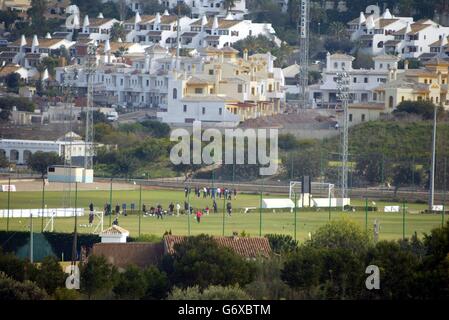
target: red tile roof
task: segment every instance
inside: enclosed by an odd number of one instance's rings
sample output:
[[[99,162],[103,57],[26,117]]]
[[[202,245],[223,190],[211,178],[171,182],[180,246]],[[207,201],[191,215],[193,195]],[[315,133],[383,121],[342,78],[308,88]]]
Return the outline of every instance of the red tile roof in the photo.
[[[220,246],[229,248],[239,255],[246,258],[255,258],[260,256],[267,257],[271,255],[272,251],[267,238],[263,237],[241,237],[235,236],[227,237],[219,236],[215,236],[211,238]],[[166,235],[164,238],[164,249],[165,253],[172,254],[175,252],[175,244],[180,244],[184,242],[186,238],[185,236],[180,236]]]
[[[94,244],[91,253],[93,255],[100,256],[104,256],[108,262],[119,268],[124,268],[129,265],[135,265],[142,268],[145,268],[151,265],[156,265],[161,259],[164,253],[163,247],[162,243],[145,243],[131,242],[129,243],[98,243]]]

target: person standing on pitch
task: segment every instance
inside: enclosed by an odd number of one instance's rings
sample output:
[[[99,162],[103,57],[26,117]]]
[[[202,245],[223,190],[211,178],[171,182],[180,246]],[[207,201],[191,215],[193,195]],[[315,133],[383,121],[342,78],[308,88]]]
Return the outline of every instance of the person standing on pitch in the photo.
[[[179,216],[181,207],[179,203],[177,203],[176,206],[176,212],[177,216]]]
[[[90,212],[89,213],[89,226],[91,227],[93,223],[94,217],[94,207],[93,203],[90,203],[89,208]]]
[[[197,210],[196,216],[198,224],[199,223],[200,223],[201,218],[202,214],[203,213],[199,210]]]
[[[115,209],[115,214],[118,216],[120,213],[120,206],[117,202]]]

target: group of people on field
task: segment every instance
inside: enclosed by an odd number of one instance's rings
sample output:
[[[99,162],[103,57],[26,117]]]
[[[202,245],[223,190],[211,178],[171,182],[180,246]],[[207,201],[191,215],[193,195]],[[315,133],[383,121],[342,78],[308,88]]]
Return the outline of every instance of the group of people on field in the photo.
[[[198,197],[199,198],[210,198],[214,199],[219,198],[223,198],[228,200],[232,200],[233,195],[235,200],[237,196],[237,191],[235,188],[232,190],[227,188],[213,187],[201,187],[195,186],[194,191],[194,195]],[[185,197],[187,197],[191,194],[192,190],[193,189],[189,186],[185,186],[184,189]]]
[[[184,213],[191,215],[195,215],[197,222],[200,223],[202,215],[209,215],[212,209],[214,213],[218,213],[217,199],[223,199],[223,201],[228,200],[226,204],[226,212],[230,217],[232,214],[232,197],[233,195],[235,200],[237,196],[237,191],[235,188],[232,190],[227,188],[213,187],[205,187],[201,188],[197,186],[193,189],[195,197],[202,198],[206,198],[210,197],[213,200],[211,209],[207,206],[202,209],[195,209],[190,205],[188,201],[184,201]],[[173,216],[179,216],[181,212],[181,205],[177,202],[175,205],[172,201],[168,206],[167,210],[164,210],[161,204],[157,204],[156,207],[152,206],[148,209],[145,203],[142,206],[142,212],[144,216],[156,217],[162,220],[166,215]],[[127,207],[125,203],[121,206],[117,203],[113,212],[111,204],[107,203],[104,206],[104,216],[115,214],[115,218],[112,225],[118,225],[118,218],[120,214],[127,216]],[[95,216],[93,203],[90,203],[89,208],[90,211],[89,216],[89,226],[92,226]],[[190,195],[192,191],[191,187],[186,186],[184,189],[186,199]],[[133,205],[131,205],[131,209],[134,210]]]

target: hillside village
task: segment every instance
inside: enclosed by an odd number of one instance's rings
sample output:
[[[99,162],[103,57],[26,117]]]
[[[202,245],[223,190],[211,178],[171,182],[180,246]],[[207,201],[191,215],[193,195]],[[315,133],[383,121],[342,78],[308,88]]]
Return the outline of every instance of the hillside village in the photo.
[[[281,32],[278,22],[262,19],[251,11],[258,9],[244,0],[238,1],[197,2],[187,1],[180,5],[175,1],[156,2],[151,9],[137,1],[126,1],[126,10],[117,10],[117,15],[100,12],[92,17],[86,9],[65,1],[48,1],[42,11],[47,29],[33,31],[22,26],[36,19],[33,9],[41,0],[3,2],[3,12],[11,12],[15,20],[3,19],[3,40],[0,50],[0,80],[2,84],[2,97],[22,99],[19,104],[3,106],[0,150],[10,162],[25,164],[29,154],[38,151],[14,146],[6,139],[55,141],[72,130],[78,133],[78,142],[83,136],[83,119],[88,103],[111,124],[133,123],[148,120],[161,122],[173,127],[189,127],[195,121],[201,121],[205,127],[232,128],[278,128],[284,133],[307,139],[323,139],[337,136],[343,123],[342,101],[339,97],[338,76],[343,73],[349,78],[348,119],[350,126],[390,117],[401,103],[427,101],[448,109],[448,76],[449,28],[430,18],[415,19],[400,12],[402,8],[370,5],[346,21],[313,20],[317,14],[348,16],[354,10],[343,1],[312,1],[310,29],[319,44],[311,47],[306,103],[300,97],[300,43],[285,36],[290,32]],[[293,2],[278,1],[272,4],[287,18]],[[320,31],[321,22],[332,30],[333,34],[325,35]],[[119,8],[119,4],[107,2],[101,9]],[[28,128],[38,135],[27,136]]]

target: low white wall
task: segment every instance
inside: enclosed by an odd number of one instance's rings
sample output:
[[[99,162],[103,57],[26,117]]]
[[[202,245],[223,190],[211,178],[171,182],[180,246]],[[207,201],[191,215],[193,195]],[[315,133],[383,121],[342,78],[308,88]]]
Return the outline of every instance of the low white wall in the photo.
[[[75,214],[75,208],[49,208],[44,210],[40,209],[9,209],[9,218],[29,218],[31,214],[35,217],[42,217],[42,215],[45,217],[52,217],[50,216],[59,217],[73,217]],[[2,209],[0,212],[0,218],[8,218],[8,209]],[[77,208],[76,211],[77,216],[84,216],[84,208]]]

